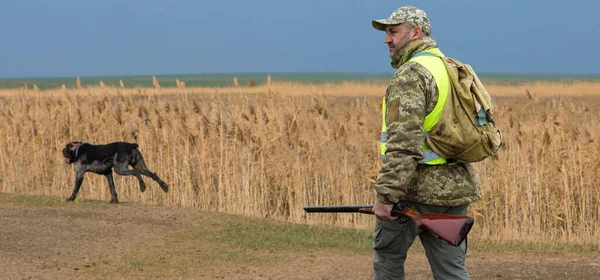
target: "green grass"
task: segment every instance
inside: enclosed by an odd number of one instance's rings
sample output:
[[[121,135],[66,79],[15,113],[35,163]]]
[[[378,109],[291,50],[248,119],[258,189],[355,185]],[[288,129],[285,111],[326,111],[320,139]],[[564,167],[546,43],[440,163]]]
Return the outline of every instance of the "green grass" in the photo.
[[[228,222],[228,225],[219,231],[220,236],[234,246],[242,248],[253,249],[282,250],[292,250],[296,251],[300,250],[323,249],[345,250],[356,252],[365,252],[371,250],[372,238],[372,232],[370,231],[331,227],[287,223],[283,222],[269,221],[261,219],[232,217]]]
[[[469,243],[469,249],[481,251],[502,253],[511,252],[527,254],[548,254],[550,255],[555,254],[578,253],[600,253],[600,240],[595,244],[562,243],[558,244],[553,242],[543,241],[532,242],[520,241],[506,241],[484,240],[478,240],[476,239]]]
[[[78,199],[74,202],[67,202],[65,197],[44,196],[40,195],[16,194],[0,193],[0,208],[4,207],[33,208],[76,208],[115,207],[115,205],[111,205],[106,201],[83,199]],[[117,206],[125,206],[130,203],[125,202]]]

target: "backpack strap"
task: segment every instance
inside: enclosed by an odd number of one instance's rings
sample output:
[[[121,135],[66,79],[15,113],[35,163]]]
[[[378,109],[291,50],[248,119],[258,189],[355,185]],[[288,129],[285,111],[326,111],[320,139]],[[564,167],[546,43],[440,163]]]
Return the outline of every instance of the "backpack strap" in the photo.
[[[452,84],[449,78],[447,67],[444,60],[444,55],[436,48],[412,54],[414,55],[408,60],[413,61],[418,63],[425,67],[431,74],[434,78],[439,95],[438,100],[433,109],[425,118],[424,129],[427,133],[437,122],[441,115],[447,99],[450,94]]]
[[[444,60],[444,56],[439,49],[435,48],[420,52],[415,53],[408,61],[413,61],[421,65],[427,69],[434,78],[439,97],[432,111],[425,116],[423,127],[425,134],[423,149],[423,159],[418,162],[421,164],[434,165],[447,163],[447,160],[436,153],[427,145],[427,134],[440,118],[447,99],[450,94],[450,84],[447,69]]]

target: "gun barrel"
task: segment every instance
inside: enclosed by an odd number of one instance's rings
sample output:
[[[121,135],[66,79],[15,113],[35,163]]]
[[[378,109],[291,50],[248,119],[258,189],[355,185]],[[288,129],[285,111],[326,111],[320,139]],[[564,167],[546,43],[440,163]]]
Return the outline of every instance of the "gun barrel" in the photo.
[[[368,208],[373,208],[374,205],[352,205],[350,206],[308,206],[304,207],[304,210],[309,213],[340,213],[359,212],[359,209]]]

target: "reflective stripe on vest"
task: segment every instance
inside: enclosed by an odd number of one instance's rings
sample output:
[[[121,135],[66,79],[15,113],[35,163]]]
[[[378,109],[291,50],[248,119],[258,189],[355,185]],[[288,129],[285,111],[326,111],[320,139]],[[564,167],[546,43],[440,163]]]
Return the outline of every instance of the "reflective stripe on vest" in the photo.
[[[427,69],[434,77],[439,94],[437,103],[432,112],[425,117],[424,124],[425,133],[428,133],[437,122],[439,120],[449,92],[450,83],[446,68],[443,62],[440,58],[444,57],[443,53],[437,48],[415,53],[409,61],[417,62]],[[423,148],[423,152],[424,158],[418,162],[421,164],[434,165],[446,163],[446,159],[436,154],[424,141]],[[386,144],[388,139],[386,119],[386,108],[385,97],[384,97],[381,105],[382,111],[382,127],[380,139],[380,151],[381,157],[383,160],[386,150]]]

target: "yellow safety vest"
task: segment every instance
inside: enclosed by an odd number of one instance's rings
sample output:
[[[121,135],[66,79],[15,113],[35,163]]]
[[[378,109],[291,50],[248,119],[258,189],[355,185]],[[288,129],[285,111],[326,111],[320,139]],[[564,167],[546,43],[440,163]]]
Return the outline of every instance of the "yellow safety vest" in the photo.
[[[409,61],[414,61],[420,64],[428,70],[434,77],[439,94],[437,103],[432,112],[425,117],[424,124],[424,129],[427,134],[435,124],[436,124],[440,117],[448,96],[450,83],[447,71],[442,60],[445,56],[438,48],[435,48],[414,54]],[[446,164],[446,159],[438,155],[427,145],[426,141],[424,141],[423,150],[424,158],[418,162],[421,164],[434,165]],[[386,120],[386,108],[385,95],[382,104],[382,126],[380,140],[380,149],[381,157],[383,160],[386,150],[386,145],[388,138]]]

